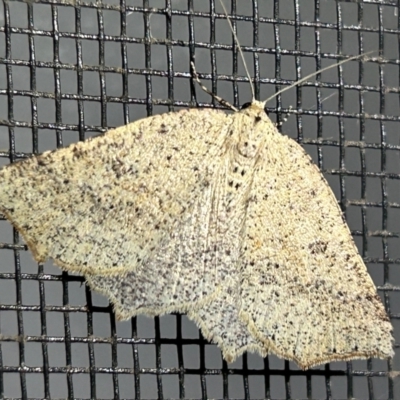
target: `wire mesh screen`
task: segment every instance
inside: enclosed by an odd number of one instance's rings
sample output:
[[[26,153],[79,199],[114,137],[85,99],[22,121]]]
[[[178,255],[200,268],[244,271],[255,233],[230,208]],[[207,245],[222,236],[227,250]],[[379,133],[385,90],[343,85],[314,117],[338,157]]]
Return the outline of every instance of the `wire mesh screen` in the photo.
[[[264,358],[247,352],[231,365],[223,361],[220,350],[201,336],[196,326],[183,315],[168,315],[157,318],[138,317],[126,322],[116,322],[109,301],[86,288],[83,277],[63,272],[51,263],[36,264],[23,241],[3,216],[0,221],[0,397],[6,399],[167,399],[266,399],[345,399],[399,399],[400,393],[397,375],[400,370],[400,242],[399,237],[400,201],[399,8],[398,1],[255,0],[251,1],[224,0],[254,81],[256,98],[263,99],[312,72],[351,56],[371,51],[363,61],[355,60],[331,69],[274,99],[268,106],[270,117],[279,122],[289,115],[281,130],[301,143],[324,173],[344,211],[358,247],[393,323],[396,355],[393,360],[358,360],[351,362],[337,362],[302,371],[293,363],[271,356]],[[232,33],[218,0],[114,0],[94,2],[44,0],[35,2],[2,1],[0,8],[0,166],[46,150],[58,148],[149,115],[191,107],[222,107],[194,83],[190,62],[194,62],[201,79],[212,91],[237,106],[251,100],[250,87]]]

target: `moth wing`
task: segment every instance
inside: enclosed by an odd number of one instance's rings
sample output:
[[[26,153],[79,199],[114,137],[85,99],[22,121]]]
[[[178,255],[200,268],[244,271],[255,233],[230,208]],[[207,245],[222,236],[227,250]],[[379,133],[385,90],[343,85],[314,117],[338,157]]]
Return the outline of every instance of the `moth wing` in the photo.
[[[210,303],[205,304],[198,308],[189,310],[187,315],[200,329],[204,337],[209,341],[217,344],[221,350],[223,358],[229,363],[233,362],[246,351],[257,352],[264,358],[268,352],[264,343],[251,335],[245,323],[239,318],[239,309],[236,295],[234,298],[224,287],[213,299]]]
[[[187,290],[179,290],[180,283],[175,275],[175,268],[168,274],[163,274],[163,268],[151,268],[147,265],[146,269],[133,271],[129,271],[125,276],[119,275],[102,276],[98,275],[87,275],[86,279],[90,287],[108,297],[113,304],[117,319],[124,320],[140,314],[153,316],[173,312],[187,313],[188,318],[195,322],[200,329],[203,335],[208,341],[216,343],[221,349],[224,359],[228,362],[232,362],[246,351],[259,352],[263,357],[268,353],[264,343],[253,337],[247,329],[247,325],[240,318],[237,297],[232,295],[235,291],[237,295],[237,288],[227,288],[221,285],[210,295],[200,301],[191,302],[193,298],[199,296],[195,288],[201,285],[195,274],[189,276],[188,281],[181,286]],[[195,281],[195,285],[189,282],[190,278]]]
[[[331,361],[374,357],[387,358],[393,356],[391,324],[361,257],[358,252],[334,195],[324,178],[310,158],[297,143],[276,131],[268,137],[266,146],[255,171],[248,206],[240,269],[241,277],[241,318],[246,322],[251,333],[278,356],[295,361],[303,368]]]
[[[207,305],[225,298],[234,304],[233,297],[237,300],[239,283],[236,264],[239,254],[241,238],[240,231],[246,213],[242,202],[234,206],[225,204],[230,195],[224,189],[228,165],[229,154],[224,154],[214,167],[216,171],[213,179],[198,196],[190,212],[182,218],[176,228],[163,238],[153,253],[136,268],[123,274],[115,274],[99,273],[95,275],[86,275],[87,281],[93,290],[99,291],[112,301],[118,319],[127,319],[137,314],[158,315],[171,312],[188,312],[199,309],[205,316]],[[204,316],[202,328],[208,338],[214,327],[207,323]],[[225,312],[221,302],[221,316]],[[238,318],[238,310],[236,306],[236,314],[232,318]],[[224,330],[229,330],[230,326],[223,326]],[[220,336],[216,333],[212,334],[216,338]],[[243,325],[239,320],[237,325]]]
[[[223,356],[228,362],[232,362],[246,350],[257,351],[264,356],[267,354],[264,344],[251,336],[246,326],[239,317],[239,311],[236,300],[227,294],[226,290],[218,290],[205,301],[198,304],[190,304],[186,298],[184,302],[182,296],[174,299],[170,294],[169,288],[164,279],[158,280],[152,275],[153,270],[147,269],[147,276],[137,271],[130,271],[123,277],[119,275],[104,276],[94,275],[85,276],[91,288],[107,296],[113,304],[117,319],[124,320],[136,315],[141,314],[153,316],[177,311],[188,314],[189,319],[193,320],[200,329],[206,339],[215,343],[221,348]]]
[[[218,161],[229,126],[229,116],[221,112],[209,110],[183,110],[178,112],[147,118],[119,128],[111,130],[104,135],[7,166],[0,171],[0,209],[23,236],[37,261],[42,262],[50,257],[59,265],[67,270],[85,273],[119,273],[136,268],[156,251],[160,240],[176,229],[179,222],[190,212],[193,204],[212,179],[214,163]]]

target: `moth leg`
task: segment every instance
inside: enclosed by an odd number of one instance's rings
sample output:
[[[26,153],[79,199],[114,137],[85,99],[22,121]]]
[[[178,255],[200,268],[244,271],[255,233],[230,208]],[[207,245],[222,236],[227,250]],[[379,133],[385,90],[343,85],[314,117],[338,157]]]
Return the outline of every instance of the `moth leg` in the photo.
[[[279,129],[287,122],[290,116],[290,113],[284,113],[283,115],[283,119],[275,124],[276,128]],[[289,111],[291,111],[293,108],[291,104],[289,107]]]
[[[219,96],[215,94],[202,84],[202,83],[198,75],[193,62],[191,62],[191,64],[193,71],[194,78],[203,90],[212,97],[219,102],[219,103],[235,112],[239,111],[238,109],[225,100]]]

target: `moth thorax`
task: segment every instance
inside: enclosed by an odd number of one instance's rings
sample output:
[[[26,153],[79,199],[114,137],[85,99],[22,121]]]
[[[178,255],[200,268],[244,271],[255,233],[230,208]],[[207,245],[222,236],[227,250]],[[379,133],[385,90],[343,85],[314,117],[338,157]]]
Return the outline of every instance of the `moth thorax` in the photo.
[[[265,134],[261,128],[257,125],[253,125],[247,129],[242,131],[238,138],[238,142],[236,146],[238,153],[242,156],[246,158],[254,158],[259,154],[259,150],[265,141]]]

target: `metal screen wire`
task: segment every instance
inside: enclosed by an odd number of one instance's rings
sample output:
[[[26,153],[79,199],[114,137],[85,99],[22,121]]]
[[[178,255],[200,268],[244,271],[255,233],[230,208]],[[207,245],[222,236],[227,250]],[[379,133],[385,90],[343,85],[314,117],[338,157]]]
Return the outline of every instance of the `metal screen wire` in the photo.
[[[117,323],[107,299],[87,288],[82,277],[64,272],[50,262],[38,266],[17,232],[0,216],[0,398],[5,399],[179,399],[280,399],[287,398],[306,399],[399,399],[400,344],[400,198],[399,11],[399,1],[253,0],[225,0],[255,84],[256,98],[263,99],[307,74],[350,56],[374,50],[367,62],[353,61],[332,69],[281,95],[268,104],[270,117],[279,122],[287,111],[290,117],[280,130],[301,143],[324,173],[342,206],[358,247],[393,323],[396,357],[392,360],[358,360],[351,362],[336,362],[303,372],[293,363],[271,356],[265,359],[253,354],[246,354],[229,366],[222,360],[220,350],[203,339],[195,325],[183,315],[169,315],[158,318],[140,317]],[[233,36],[218,0],[114,0],[84,3],[77,0],[44,0],[33,2],[6,1],[0,2],[0,166],[43,151],[64,146],[149,115],[191,107],[221,107],[194,83],[189,62],[194,61],[203,83],[220,96],[237,106],[251,100],[249,84]]]

